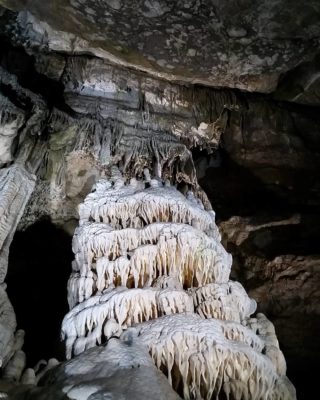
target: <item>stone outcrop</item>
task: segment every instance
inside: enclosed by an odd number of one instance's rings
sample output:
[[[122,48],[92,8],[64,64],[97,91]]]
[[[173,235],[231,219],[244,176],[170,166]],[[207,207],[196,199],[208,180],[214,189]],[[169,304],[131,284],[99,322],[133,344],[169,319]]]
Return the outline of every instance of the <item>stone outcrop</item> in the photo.
[[[48,369],[49,373],[41,380],[41,386],[37,387],[30,385],[30,381],[25,380],[25,384],[11,390],[8,396],[17,400],[29,398],[40,400],[44,399],[57,400],[66,398],[96,400],[104,398],[115,399],[146,399],[155,398],[163,400],[178,400],[179,396],[174,392],[163,375],[157,370],[143,345],[131,337],[125,337],[120,340],[115,338],[109,340],[106,346],[102,346],[89,350],[78,357],[58,366],[54,365]]]

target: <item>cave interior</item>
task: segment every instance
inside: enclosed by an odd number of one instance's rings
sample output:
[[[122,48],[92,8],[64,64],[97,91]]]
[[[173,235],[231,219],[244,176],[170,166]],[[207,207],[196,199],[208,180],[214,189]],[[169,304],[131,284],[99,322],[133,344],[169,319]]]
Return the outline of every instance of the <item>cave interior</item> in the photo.
[[[1,281],[14,310],[17,328],[25,331],[23,350],[26,358],[25,368],[34,368],[41,359],[65,361],[66,344],[61,338],[61,324],[69,309],[67,287],[72,275],[78,225],[82,227],[81,205],[97,192],[99,179],[112,179],[113,172],[127,178],[125,185],[133,179],[146,182],[142,192],[167,181],[184,197],[191,191],[203,202],[205,211],[213,209],[222,244],[233,259],[230,279],[241,283],[248,295],[258,303],[256,313],[263,313],[272,323],[287,364],[287,376],[294,385],[298,400],[311,399],[317,391],[317,369],[320,353],[319,285],[320,273],[319,237],[320,233],[320,6],[314,0],[303,10],[295,0],[290,13],[286,0],[262,1],[259,7],[249,2],[186,1],[184,5],[174,5],[172,1],[138,1],[136,8],[120,0],[97,2],[88,0],[60,1],[46,5],[40,2],[0,1],[0,258],[5,278]],[[0,376],[0,393],[13,393],[13,399],[42,399],[40,392],[19,393],[19,381],[7,384],[4,368]],[[24,200],[15,194],[6,204],[9,172],[12,167],[25,168],[28,177],[24,183],[15,176],[13,181]],[[207,399],[203,393],[188,397],[179,378],[175,389],[182,398]],[[43,385],[60,379],[52,375]],[[68,7],[68,17],[62,18],[64,7]],[[162,365],[160,369],[168,376],[168,370]],[[146,169],[151,171],[152,181],[147,176]],[[117,175],[112,185],[122,180]],[[269,399],[292,399],[284,396]],[[221,393],[219,399],[230,398]],[[243,397],[251,400],[262,397]]]

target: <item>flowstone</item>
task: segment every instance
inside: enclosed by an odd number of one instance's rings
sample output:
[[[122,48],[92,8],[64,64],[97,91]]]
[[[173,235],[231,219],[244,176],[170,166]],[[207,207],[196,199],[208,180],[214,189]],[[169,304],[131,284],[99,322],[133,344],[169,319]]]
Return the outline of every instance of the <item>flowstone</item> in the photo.
[[[41,383],[38,387],[32,386],[28,381],[26,385],[10,390],[9,399],[20,400],[32,399],[41,400],[64,400],[68,399],[79,400],[148,400],[152,399],[167,400],[178,400],[179,396],[173,391],[165,377],[155,367],[144,345],[136,340],[129,332],[120,339],[114,338],[110,339],[106,345],[93,348],[83,353],[78,357],[53,368],[42,378]]]
[[[168,182],[163,182],[160,178],[150,179],[149,171],[145,171],[145,179],[126,181],[118,171],[114,169],[111,178],[99,181],[94,190],[79,207],[80,222],[73,239],[73,248],[75,259],[68,285],[68,297],[70,309],[62,324],[62,337],[66,340],[67,358],[81,354],[115,336],[123,338],[128,335],[146,346],[155,364],[167,377],[173,388],[185,399],[260,399],[295,400],[295,390],[286,376],[286,365],[271,323],[261,314],[251,318],[256,309],[256,302],[250,299],[241,284],[229,280],[232,259],[222,246],[213,210],[207,210],[191,190],[184,195]]]
[[[32,192],[35,185],[35,176],[27,171],[23,165],[15,164],[9,167],[1,169],[0,174],[0,367],[5,366],[15,351],[15,340],[16,319],[14,311],[6,292],[6,285],[4,281],[7,273],[9,249],[12,239],[25,207]]]

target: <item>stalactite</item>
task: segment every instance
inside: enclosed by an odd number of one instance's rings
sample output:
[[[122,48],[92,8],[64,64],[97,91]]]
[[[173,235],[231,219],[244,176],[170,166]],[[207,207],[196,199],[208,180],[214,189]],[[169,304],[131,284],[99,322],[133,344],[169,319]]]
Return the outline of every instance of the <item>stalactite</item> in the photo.
[[[147,287],[142,289],[128,289],[124,287],[118,287],[116,288],[112,285],[102,293],[89,298],[76,306],[72,310],[65,318],[62,325],[62,338],[67,340],[67,347],[68,349],[67,358],[71,357],[72,353],[77,355],[80,347],[76,344],[81,342],[85,349],[89,348],[101,343],[101,341],[120,333],[126,328],[138,323],[174,313],[193,312],[193,300],[184,290],[151,288]],[[109,329],[111,321],[113,328]]]
[[[175,314],[147,322],[137,326],[137,334],[149,348],[152,356],[158,368],[165,368],[173,387],[182,379],[184,399],[210,399],[214,396],[218,397],[223,391],[228,398],[228,389],[232,398],[259,399],[291,399],[294,394],[293,388],[288,383],[286,378],[278,375],[272,360],[262,354],[265,343],[250,330],[239,324],[213,319],[204,319],[194,314]],[[176,376],[178,370],[179,377]]]

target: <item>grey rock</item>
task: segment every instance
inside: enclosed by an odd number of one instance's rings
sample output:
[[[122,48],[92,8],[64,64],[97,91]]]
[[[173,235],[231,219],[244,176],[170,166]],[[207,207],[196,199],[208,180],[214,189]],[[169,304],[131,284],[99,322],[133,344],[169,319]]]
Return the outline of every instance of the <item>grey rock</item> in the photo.
[[[6,0],[5,6],[20,13],[5,26],[8,31],[19,32],[16,39],[27,48],[43,48],[71,54],[86,52],[122,65],[130,66],[155,76],[177,81],[199,83],[211,86],[229,87],[252,91],[271,92],[275,90],[281,76],[301,63],[309,61],[319,50],[320,25],[318,18],[320,5],[317,0],[309,1],[306,7],[298,1],[284,0],[265,0],[258,3],[247,0],[241,2],[227,1],[182,2],[178,4],[171,0],[140,0],[134,3],[111,0],[106,2],[90,0],[82,1],[59,0],[54,3],[31,0],[27,2]],[[187,56],[189,48],[198,50],[196,56]]]

